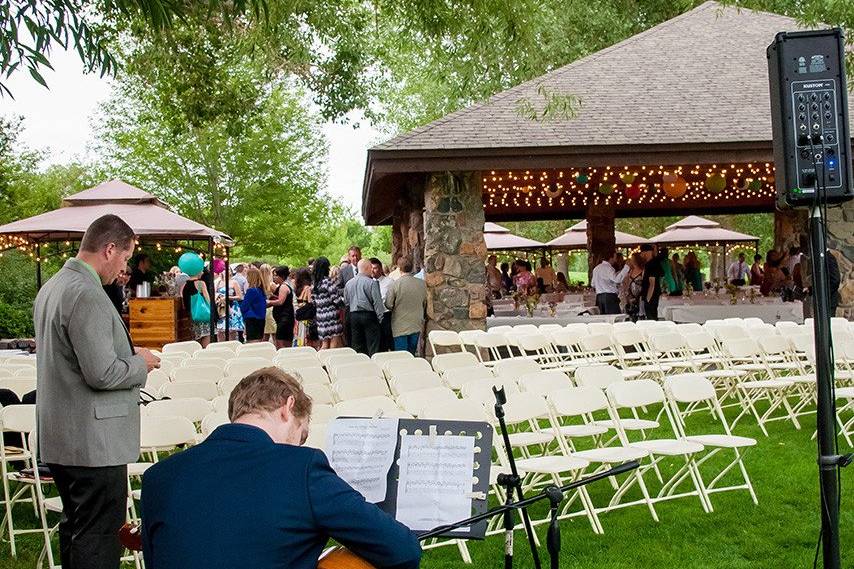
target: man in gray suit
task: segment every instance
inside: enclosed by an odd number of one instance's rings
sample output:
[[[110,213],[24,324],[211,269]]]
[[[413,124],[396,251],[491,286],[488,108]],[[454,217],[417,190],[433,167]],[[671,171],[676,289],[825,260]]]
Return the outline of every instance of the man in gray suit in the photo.
[[[133,255],[134,231],[116,215],[106,215],[94,221],[83,236],[77,257],[68,260],[62,269],[47,282],[37,295],[34,307],[34,319],[38,357],[37,376],[38,437],[40,457],[50,468],[63,503],[63,516],[60,526],[60,555],[64,569],[117,569],[120,563],[121,547],[118,540],[118,530],[124,522],[127,505],[127,464],[138,460],[140,445],[138,397],[149,371],[159,366],[159,361],[148,349],[133,347],[128,331],[101,285],[112,282]]]

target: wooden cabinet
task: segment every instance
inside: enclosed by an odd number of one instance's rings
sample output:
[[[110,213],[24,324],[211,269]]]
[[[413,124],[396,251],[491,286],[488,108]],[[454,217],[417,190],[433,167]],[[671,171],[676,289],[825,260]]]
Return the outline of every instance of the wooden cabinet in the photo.
[[[191,324],[189,316],[183,308],[181,298],[137,298],[129,300],[129,329],[134,345],[160,350],[164,344],[192,339]]]

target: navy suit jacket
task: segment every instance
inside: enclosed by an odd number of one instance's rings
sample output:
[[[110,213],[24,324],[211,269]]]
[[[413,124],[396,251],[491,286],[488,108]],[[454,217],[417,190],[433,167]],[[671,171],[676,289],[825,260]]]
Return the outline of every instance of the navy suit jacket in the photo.
[[[232,569],[240,567],[305,569],[314,568],[328,538],[334,539],[379,568],[409,569],[418,567],[422,551],[414,533],[372,504],[334,473],[322,450],[275,443],[262,429],[242,424],[228,424],[219,427],[202,443],[179,453],[150,467],[143,477],[141,510],[144,556],[147,569]]]

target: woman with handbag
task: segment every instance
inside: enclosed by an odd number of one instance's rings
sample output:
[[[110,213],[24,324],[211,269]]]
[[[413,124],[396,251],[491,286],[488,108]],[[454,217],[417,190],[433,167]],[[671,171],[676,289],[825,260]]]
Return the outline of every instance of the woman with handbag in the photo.
[[[185,309],[190,316],[193,338],[201,344],[203,348],[210,343],[210,298],[207,285],[202,279],[203,271],[201,271],[186,281],[181,290],[182,301]]]
[[[311,272],[306,267],[297,271],[294,279],[295,307],[295,325],[294,346],[306,346],[317,347],[317,327],[315,322],[316,312],[316,307],[312,299],[312,289]]]

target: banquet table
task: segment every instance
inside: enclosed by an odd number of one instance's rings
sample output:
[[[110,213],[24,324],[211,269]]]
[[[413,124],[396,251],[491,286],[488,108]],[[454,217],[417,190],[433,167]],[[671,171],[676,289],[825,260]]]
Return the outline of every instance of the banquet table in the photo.
[[[538,326],[546,324],[557,324],[563,326],[572,323],[597,323],[604,322],[611,323],[625,321],[628,317],[624,314],[616,314],[612,315],[589,315],[567,316],[536,316],[532,317],[522,316],[491,316],[486,319],[486,323],[487,329],[506,325],[513,326],[527,324]]]
[[[680,323],[704,323],[708,320],[719,319],[756,317],[766,323],[773,324],[779,321],[791,321],[799,324],[803,322],[803,307],[800,301],[783,303],[779,302],[753,304],[740,302],[734,305],[728,303],[712,304],[671,304],[659,306],[659,318]]]

